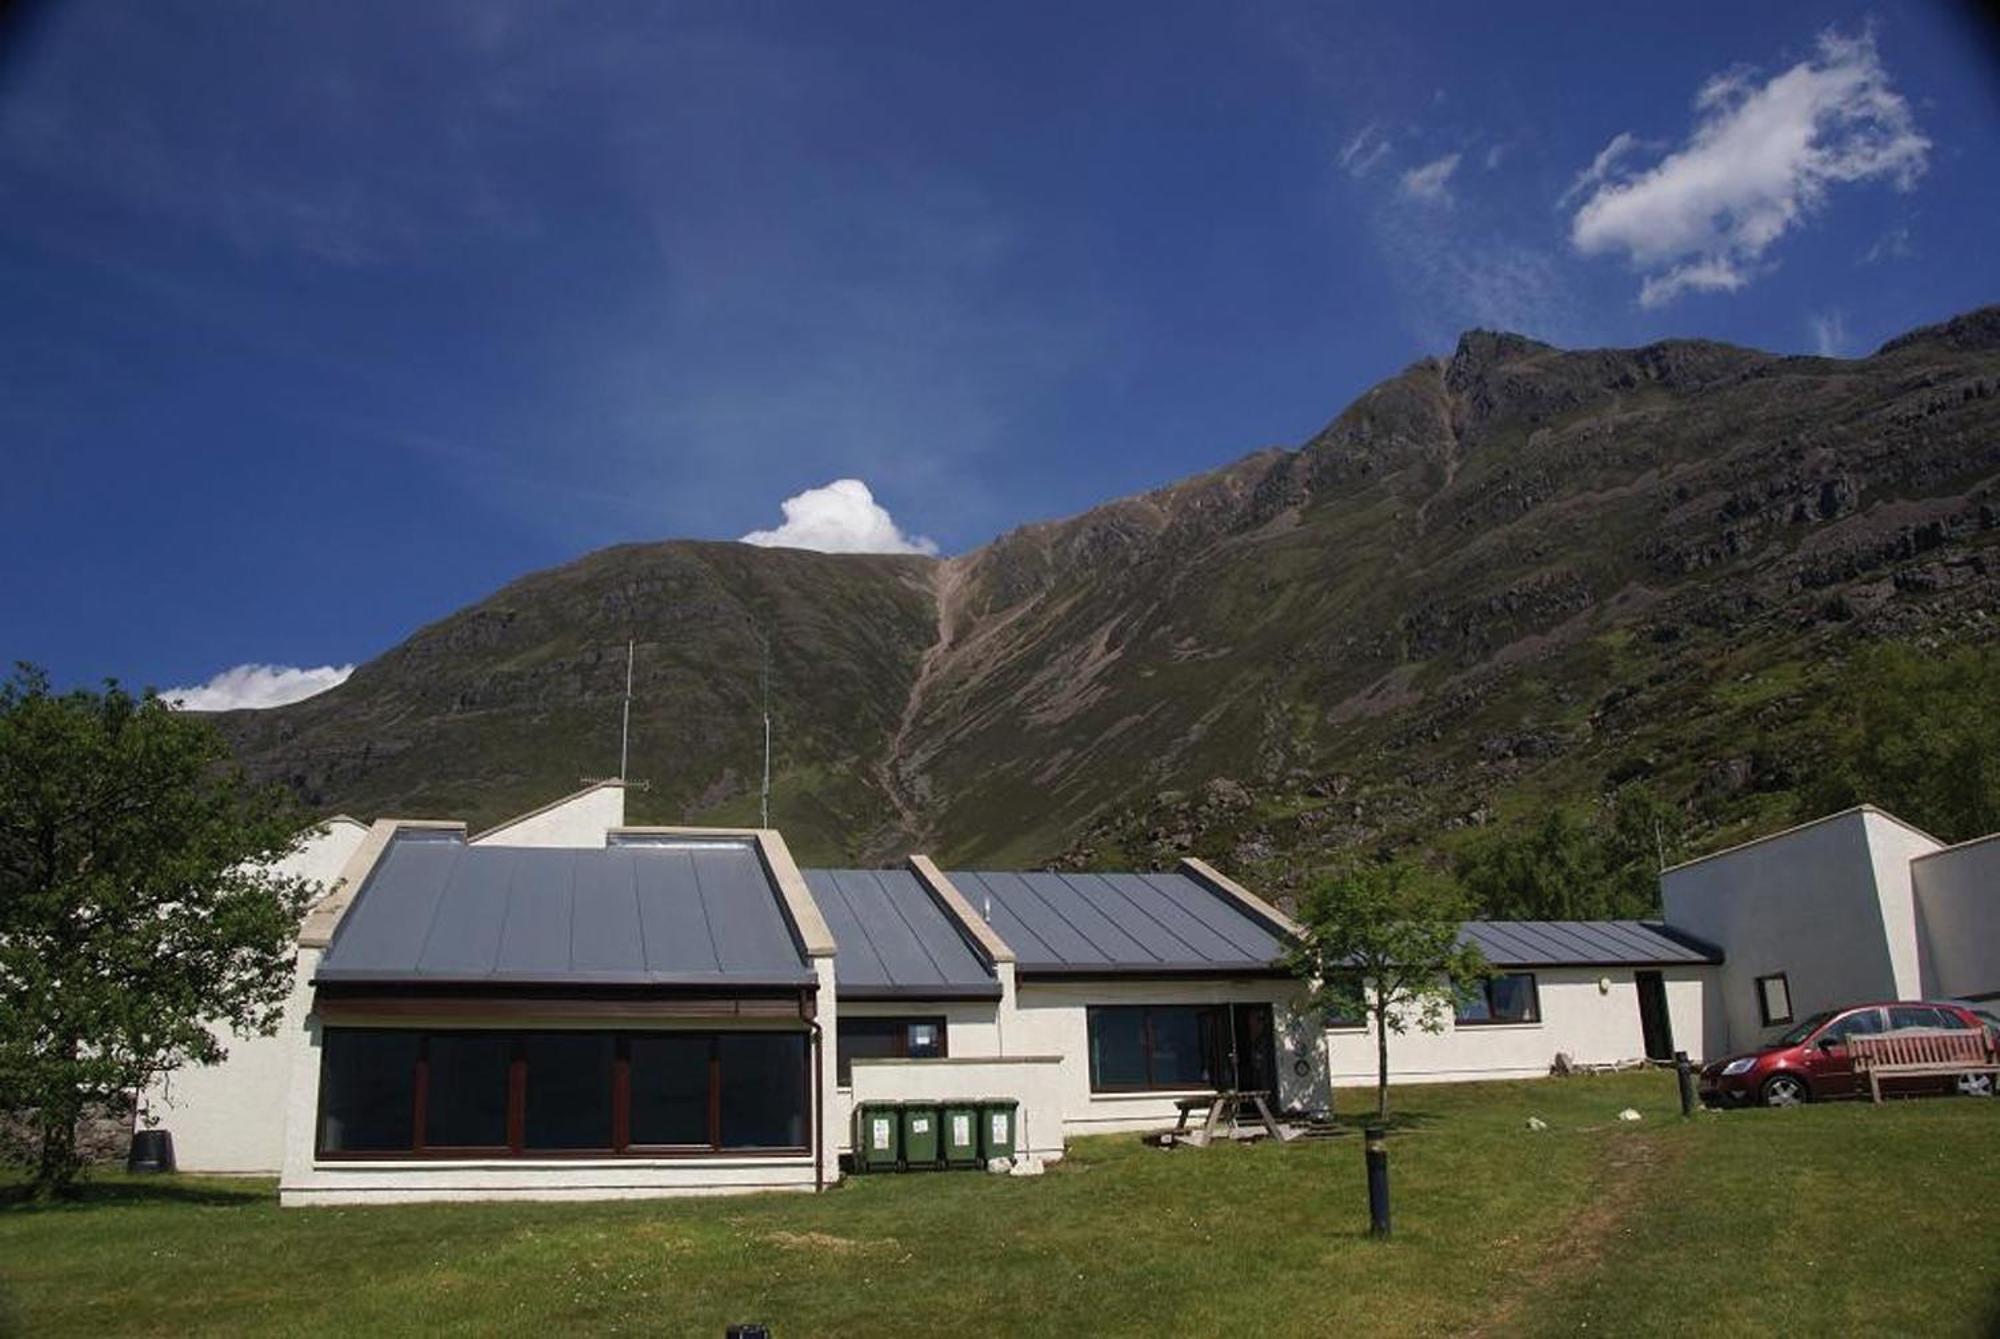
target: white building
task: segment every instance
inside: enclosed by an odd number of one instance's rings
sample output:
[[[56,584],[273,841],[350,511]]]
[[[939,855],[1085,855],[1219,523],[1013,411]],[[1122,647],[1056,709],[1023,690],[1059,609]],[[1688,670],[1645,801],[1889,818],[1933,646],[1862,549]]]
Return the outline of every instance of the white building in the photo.
[[[333,820],[293,860],[329,886],[304,923],[294,996],[277,1037],[234,1042],[223,1066],[179,1074],[145,1098],[188,1170],[279,1173],[286,1204],[478,1197],[602,1197],[821,1187],[840,1177],[858,1103],[1014,1101],[1020,1152],[1056,1159],[1070,1135],[1171,1124],[1179,1101],[1230,1088],[1270,1091],[1284,1109],[1324,1112],[1338,1086],[1373,1084],[1376,1046],[1368,1030],[1309,1014],[1282,960],[1291,921],[1201,861],[1152,875],[942,871],[922,855],[890,870],[798,870],[776,831],[625,828],[622,788],[611,782],[469,838],[459,823]],[[2000,994],[2000,840],[1948,847],[1865,807],[1675,868],[1662,876],[1667,922],[1474,922],[1465,928],[1499,972],[1438,1035],[1410,1030],[1391,1043],[1394,1082],[1541,1076],[1559,1052],[1584,1065],[1688,1053],[1697,1060],[1756,1042],[1779,1004],[1786,1016],[1858,998]]]

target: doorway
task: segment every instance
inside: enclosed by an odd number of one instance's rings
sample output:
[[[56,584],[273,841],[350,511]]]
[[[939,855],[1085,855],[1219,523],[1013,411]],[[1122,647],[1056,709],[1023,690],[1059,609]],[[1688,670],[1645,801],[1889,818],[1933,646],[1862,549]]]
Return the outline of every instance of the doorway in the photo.
[[[1269,1095],[1274,1104],[1278,1098],[1274,1024],[1272,1007],[1268,1004],[1237,1004],[1231,1006],[1234,1086],[1238,1091],[1260,1091]]]
[[[1651,1060],[1664,1061],[1673,1059],[1674,1049],[1671,1022],[1662,972],[1656,971],[1637,971],[1635,975],[1645,1056]]]

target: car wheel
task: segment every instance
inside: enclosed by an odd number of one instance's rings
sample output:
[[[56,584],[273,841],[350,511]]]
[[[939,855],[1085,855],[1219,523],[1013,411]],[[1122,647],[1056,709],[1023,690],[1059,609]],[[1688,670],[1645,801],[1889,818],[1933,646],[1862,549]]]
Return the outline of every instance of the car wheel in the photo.
[[[1984,1097],[1994,1096],[1995,1086],[1994,1076],[1990,1073],[1969,1073],[1958,1075],[1956,1082],[1956,1091],[1962,1095]]]
[[[1801,1105],[1809,1100],[1810,1094],[1804,1081],[1790,1074],[1778,1074],[1767,1080],[1761,1088],[1761,1100],[1766,1107],[1788,1107]]]

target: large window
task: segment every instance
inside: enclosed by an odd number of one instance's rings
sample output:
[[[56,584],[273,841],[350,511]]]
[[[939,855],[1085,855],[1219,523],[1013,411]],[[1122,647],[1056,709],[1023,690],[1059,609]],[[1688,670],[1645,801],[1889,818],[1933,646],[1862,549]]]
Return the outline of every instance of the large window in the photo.
[[[841,1087],[851,1086],[851,1064],[854,1059],[903,1058],[941,1058],[947,1055],[946,1025],[943,1017],[857,1017],[839,1019],[837,1031],[837,1081]]]
[[[1535,1023],[1540,1021],[1537,983],[1533,973],[1507,973],[1490,977],[1462,992],[1459,997],[1455,1021],[1460,1026]]]
[[[1091,1083],[1094,1091],[1213,1088],[1220,1086],[1226,1069],[1227,1007],[1219,1005],[1094,1006],[1087,1011]]]
[[[1793,1013],[1787,976],[1781,972],[1775,974],[1757,977],[1755,983],[1759,1007],[1763,1025],[1769,1026],[1793,1022]]]
[[[741,1150],[803,1150],[809,1146],[808,1039],[803,1032],[652,1033],[451,1031],[328,1028],[323,1035],[318,1149],[323,1156],[406,1156],[696,1153]]]

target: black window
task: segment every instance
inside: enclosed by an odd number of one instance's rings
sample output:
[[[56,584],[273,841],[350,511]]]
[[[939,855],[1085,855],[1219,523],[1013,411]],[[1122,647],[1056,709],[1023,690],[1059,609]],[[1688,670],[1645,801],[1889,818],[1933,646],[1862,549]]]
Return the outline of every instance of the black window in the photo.
[[[530,1033],[521,1040],[525,1068],[524,1147],[534,1150],[610,1150],[613,1146],[613,1094],[616,1039],[612,1034],[580,1032]]]
[[[1963,1029],[1967,1026],[1955,1011],[1926,1005],[1901,1005],[1889,1007],[1889,1030],[1917,1029]]]
[[[329,1028],[323,1033],[318,1149],[330,1156],[597,1153],[749,1149],[803,1150],[809,1147],[809,1044],[805,1032],[652,1033],[467,1031],[463,1032]]]
[[[1881,1011],[1873,1007],[1856,1011],[1834,1021],[1819,1037],[1820,1043],[1844,1043],[1849,1037],[1880,1034],[1885,1030]]]
[[[663,1034],[633,1035],[629,1040],[629,1140],[632,1145],[709,1147],[714,1143],[710,1107],[712,1040],[707,1034]]]
[[[799,1148],[807,1145],[805,1077],[806,1037],[798,1033],[723,1033],[716,1039],[720,1085],[718,1098],[720,1125],[720,1148]]]
[[[1781,972],[1756,978],[1755,982],[1760,1013],[1764,1027],[1792,1022],[1793,1016],[1788,980],[1785,974]]]
[[[1092,1090],[1217,1088],[1224,1070],[1227,1007],[1210,1005],[1096,1006],[1087,1011]]]
[[[510,1080],[514,1043],[512,1035],[503,1033],[431,1034],[427,1040],[428,1073],[423,1143],[428,1148],[506,1148],[510,1143],[508,1127]]]
[[[1455,1020],[1458,1025],[1476,1025],[1514,1023],[1536,1023],[1540,1022],[1537,982],[1533,973],[1506,973],[1490,977],[1460,992]]]
[[[837,1081],[842,1087],[851,1086],[851,1064],[854,1059],[899,1058],[940,1058],[947,1055],[946,1026],[943,1017],[858,1017],[840,1019],[837,1031]]]
[[[320,1147],[333,1152],[367,1152],[411,1149],[414,1137],[415,1083],[421,1036],[411,1031],[329,1030],[324,1034],[320,1102]]]

